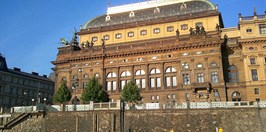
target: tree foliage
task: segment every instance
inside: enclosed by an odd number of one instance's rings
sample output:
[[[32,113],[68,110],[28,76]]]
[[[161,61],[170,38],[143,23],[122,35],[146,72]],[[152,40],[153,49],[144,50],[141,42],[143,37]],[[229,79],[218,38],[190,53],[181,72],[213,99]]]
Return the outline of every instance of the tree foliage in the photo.
[[[131,81],[125,85],[122,92],[121,99],[122,101],[132,103],[136,103],[136,102],[141,100],[142,98],[140,94],[140,90],[136,84],[135,82]]]
[[[85,89],[81,97],[81,99],[85,102],[87,102],[92,101],[97,103],[100,102],[108,102],[109,100],[108,94],[103,90],[102,86],[94,76],[93,78],[89,79],[88,85],[84,87],[86,88]]]
[[[53,100],[55,103],[59,103],[58,102],[62,104],[62,103],[70,101],[71,97],[71,93],[67,86],[67,85],[66,81],[62,81],[61,84],[61,85],[58,89],[57,93],[54,95]]]

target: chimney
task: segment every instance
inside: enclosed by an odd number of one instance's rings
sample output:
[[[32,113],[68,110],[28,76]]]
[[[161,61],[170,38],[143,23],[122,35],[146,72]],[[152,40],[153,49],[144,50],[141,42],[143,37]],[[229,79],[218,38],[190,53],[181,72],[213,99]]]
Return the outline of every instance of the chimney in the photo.
[[[36,72],[32,72],[32,75],[34,75],[38,76],[39,74]]]
[[[20,72],[22,70],[20,68],[14,67],[13,70],[16,71]]]

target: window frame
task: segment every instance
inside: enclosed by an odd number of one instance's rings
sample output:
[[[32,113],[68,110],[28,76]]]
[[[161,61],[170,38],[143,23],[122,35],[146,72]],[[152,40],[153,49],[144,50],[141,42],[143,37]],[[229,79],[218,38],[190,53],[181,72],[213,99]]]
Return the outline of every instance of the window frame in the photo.
[[[115,33],[115,38],[117,39],[121,39],[122,38],[122,34],[121,33],[117,33],[116,35]]]
[[[266,34],[266,24],[259,24],[259,30],[260,34]]]
[[[159,34],[161,32],[160,29],[161,28],[154,28],[153,31],[154,34]]]
[[[219,82],[218,73],[217,71],[212,71],[211,74],[211,82],[214,83],[218,83]]]
[[[258,74],[257,69],[251,69],[251,73],[252,81],[258,81]]]
[[[168,26],[167,28],[167,32],[173,32],[174,30],[174,26]]]
[[[141,36],[143,36],[147,35],[147,30],[141,30],[140,33]]]
[[[188,28],[188,24],[182,24],[181,26],[181,30],[187,30]]]
[[[135,32],[131,31],[130,32],[129,31],[127,35],[129,36],[127,37],[134,37],[134,33]]]

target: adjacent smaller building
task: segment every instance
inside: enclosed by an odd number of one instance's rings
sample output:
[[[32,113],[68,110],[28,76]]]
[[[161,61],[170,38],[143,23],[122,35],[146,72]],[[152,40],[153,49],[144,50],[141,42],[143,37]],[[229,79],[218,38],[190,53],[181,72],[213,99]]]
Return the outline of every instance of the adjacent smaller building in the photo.
[[[0,54],[0,107],[8,107],[19,106],[34,105],[37,103],[43,103],[50,104],[52,103],[52,99],[54,92],[54,81],[50,79],[45,75],[41,76],[39,76],[39,74],[35,72],[30,73],[22,72],[20,68],[8,69],[5,57]]]

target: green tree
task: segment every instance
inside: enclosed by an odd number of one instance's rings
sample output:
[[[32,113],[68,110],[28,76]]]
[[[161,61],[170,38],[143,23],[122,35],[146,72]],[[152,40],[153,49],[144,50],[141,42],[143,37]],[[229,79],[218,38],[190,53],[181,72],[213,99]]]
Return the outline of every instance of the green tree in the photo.
[[[142,98],[140,94],[140,90],[136,84],[135,82],[131,81],[125,85],[122,92],[121,96],[121,100],[125,102],[133,103],[137,103],[138,100],[139,102]]]
[[[62,104],[62,103],[70,101],[71,97],[71,93],[67,86],[67,85],[66,81],[62,81],[61,84],[61,85],[58,89],[57,93],[54,95],[53,100],[55,103],[59,103],[58,102]]]
[[[102,86],[94,76],[93,78],[89,79],[89,81],[87,85],[86,87],[85,85],[85,91],[82,93],[81,98],[84,102],[87,102],[92,101],[97,103],[100,102],[108,102],[109,100],[108,94],[103,90]]]

